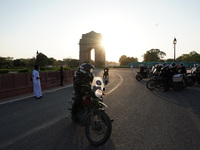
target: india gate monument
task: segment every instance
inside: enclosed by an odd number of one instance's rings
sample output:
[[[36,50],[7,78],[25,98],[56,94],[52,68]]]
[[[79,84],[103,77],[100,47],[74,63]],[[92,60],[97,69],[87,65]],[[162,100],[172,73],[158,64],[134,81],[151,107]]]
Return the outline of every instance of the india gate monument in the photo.
[[[102,35],[93,31],[90,32],[85,34],[82,34],[82,38],[80,39],[79,46],[80,46],[79,59],[80,63],[84,63],[87,62],[91,63],[91,50],[94,49],[95,59],[94,63],[95,67],[101,67],[105,65],[105,50],[101,43],[102,39]]]

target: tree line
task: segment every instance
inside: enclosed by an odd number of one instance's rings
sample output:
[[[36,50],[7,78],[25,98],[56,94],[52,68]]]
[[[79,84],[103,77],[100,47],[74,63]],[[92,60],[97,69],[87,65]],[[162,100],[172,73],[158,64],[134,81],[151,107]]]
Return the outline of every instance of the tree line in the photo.
[[[160,62],[172,62],[175,60],[171,58],[167,59],[163,59],[166,54],[165,52],[161,51],[158,49],[152,49],[148,51],[146,51],[146,53],[142,56],[143,58],[143,62],[155,62],[153,61]],[[184,54],[180,56],[175,59],[176,62],[195,62],[200,63],[200,53],[199,55],[196,51],[192,51],[188,54]],[[122,55],[119,59],[120,66],[125,66],[129,64],[134,62],[138,62],[138,58],[130,57],[125,56],[127,55]]]
[[[0,55],[0,69],[5,68],[9,68],[16,67],[14,68],[21,67],[32,67],[37,63],[40,67],[55,66],[59,67],[60,66],[67,66],[71,68],[74,68],[79,66],[79,59],[65,58],[62,60],[57,60],[51,57],[49,59],[45,54],[41,53],[38,53],[36,57],[30,58],[24,59],[26,58],[14,59],[12,58],[14,57],[1,57]],[[166,54],[165,52],[161,51],[158,49],[153,49],[146,51],[146,53],[142,56],[143,58],[143,62],[155,62],[153,61],[162,62],[171,62],[175,61],[171,58],[169,59],[163,59]],[[176,58],[175,62],[183,62],[181,61],[188,62],[195,62],[200,63],[200,53],[199,55],[196,51],[192,51],[188,54],[184,54]],[[122,55],[119,59],[120,66],[125,66],[129,64],[134,62],[138,62],[138,58],[136,57],[129,57],[125,55]],[[110,63],[111,64],[117,65],[117,63],[113,62],[106,62],[106,64],[108,67]]]
[[[67,66],[72,68],[80,66],[79,65],[79,61],[78,59],[66,58],[62,59],[64,60],[57,60],[51,57],[49,59],[45,54],[41,53],[38,53],[36,57],[30,58],[24,59],[26,58],[14,59],[12,58],[14,57],[1,57],[0,55],[0,69],[7,68],[13,68],[25,67],[29,68],[34,66],[36,64],[40,66],[41,67],[49,67],[54,66],[58,67],[63,66]]]

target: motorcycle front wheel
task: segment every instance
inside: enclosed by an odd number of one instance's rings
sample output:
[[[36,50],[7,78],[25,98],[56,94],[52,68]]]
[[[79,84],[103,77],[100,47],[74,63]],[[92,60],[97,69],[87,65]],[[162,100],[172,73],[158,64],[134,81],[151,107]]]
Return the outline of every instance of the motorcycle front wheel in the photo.
[[[157,86],[157,82],[154,80],[150,80],[146,83],[146,87],[150,90],[152,90],[156,88]]]
[[[112,126],[111,121],[108,115],[103,111],[96,111],[93,116],[92,118],[92,115],[89,115],[86,121],[85,130],[86,136],[88,140],[92,145],[96,146],[103,145],[110,137],[112,129]]]

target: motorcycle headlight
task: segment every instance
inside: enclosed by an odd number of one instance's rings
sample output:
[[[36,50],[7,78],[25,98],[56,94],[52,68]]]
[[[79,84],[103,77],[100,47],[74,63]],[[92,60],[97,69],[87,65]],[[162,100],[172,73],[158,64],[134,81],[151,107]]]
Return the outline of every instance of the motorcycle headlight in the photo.
[[[95,91],[95,96],[99,98],[101,97],[103,93],[102,90],[98,89]]]

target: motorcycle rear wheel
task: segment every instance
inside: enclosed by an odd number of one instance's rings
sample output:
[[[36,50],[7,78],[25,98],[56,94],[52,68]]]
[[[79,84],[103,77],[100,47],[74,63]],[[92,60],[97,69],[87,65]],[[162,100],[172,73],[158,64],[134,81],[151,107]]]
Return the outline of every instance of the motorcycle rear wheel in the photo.
[[[183,83],[174,83],[173,85],[173,89],[176,91],[181,91],[183,88]]]
[[[187,77],[186,76],[185,81],[188,87],[189,85],[190,87],[194,85],[195,83],[193,79],[189,77]]]
[[[154,80],[150,80],[146,83],[146,87],[150,90],[152,90],[156,88],[157,86],[157,82]]]
[[[93,119],[91,115],[89,115],[86,121],[85,130],[86,136],[88,140],[92,145],[97,146],[102,145],[106,142],[107,142],[110,137],[112,129],[112,126],[111,121],[108,115],[103,111],[95,111],[94,114]]]
[[[138,81],[142,80],[142,77],[140,75],[136,75],[136,80]]]

